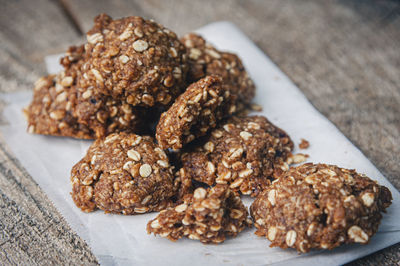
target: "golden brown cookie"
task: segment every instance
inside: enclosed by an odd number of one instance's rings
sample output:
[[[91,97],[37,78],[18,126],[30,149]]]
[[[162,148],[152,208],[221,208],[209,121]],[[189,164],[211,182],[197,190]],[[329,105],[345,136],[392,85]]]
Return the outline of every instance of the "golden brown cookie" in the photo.
[[[90,212],[98,208],[108,212],[127,214],[135,214],[161,210],[170,204],[175,192],[172,168],[165,152],[156,145],[151,137],[124,133],[110,135],[104,139],[98,139],[92,144],[84,158],[73,167],[71,172],[72,192],[72,198],[77,206],[86,212]]]
[[[255,93],[255,87],[253,82],[248,75],[239,57],[233,53],[223,52],[218,50],[210,44],[205,41],[202,37],[194,33],[190,33],[181,38],[182,43],[186,46],[188,53],[188,62],[189,66],[188,81],[190,83],[194,82],[208,75],[217,75],[222,77],[224,82],[237,98],[239,106],[249,104],[254,97]]]
[[[176,34],[151,20],[146,20],[140,17],[127,17],[115,20],[104,14],[95,17],[95,25],[87,34],[88,42],[85,46],[86,56],[85,64],[81,67],[82,77],[78,83],[80,88],[86,91],[93,90],[111,96],[115,99],[121,99],[131,105],[148,107],[156,105],[168,106],[180,93],[184,86],[187,69],[185,48],[177,38]]]
[[[160,235],[169,239],[175,241],[183,237],[187,237],[195,240],[199,240],[203,243],[221,243],[229,236],[234,237],[248,226],[251,226],[252,222],[248,217],[248,211],[241,201],[240,197],[231,192],[227,185],[218,185],[210,189],[198,188],[193,193],[186,195],[183,203],[174,207],[161,211],[159,215],[148,223],[147,228],[148,234]]]
[[[229,90],[222,86],[222,79],[217,76],[207,76],[189,86],[185,92],[181,94],[171,107],[167,111],[163,113],[157,126],[156,137],[159,144],[163,149],[171,148],[176,149],[180,149],[186,144],[201,136],[204,136],[212,128],[216,127],[218,121],[232,114],[236,110],[235,101]]]
[[[195,180],[209,185],[220,184],[229,184],[232,191],[239,191],[244,194],[255,196],[271,183],[269,182],[274,179],[275,172],[279,173],[288,168],[286,162],[293,148],[293,143],[289,137],[285,132],[268,121],[265,117],[259,116],[251,116],[249,117],[232,117],[222,123],[201,141],[193,145],[188,146],[183,153],[181,157],[182,168],[178,171],[178,178],[182,180],[183,185],[187,186],[190,180]]]
[[[378,229],[382,214],[391,203],[392,197],[390,191],[364,175],[360,175],[354,170],[350,170],[331,165],[307,163],[291,169],[280,178],[275,181],[258,196],[251,206],[251,213],[257,229],[256,234],[267,238],[272,242],[271,247],[275,246],[283,248],[294,248],[304,253],[313,248],[318,249],[332,249],[342,244],[353,243],[367,244]]]

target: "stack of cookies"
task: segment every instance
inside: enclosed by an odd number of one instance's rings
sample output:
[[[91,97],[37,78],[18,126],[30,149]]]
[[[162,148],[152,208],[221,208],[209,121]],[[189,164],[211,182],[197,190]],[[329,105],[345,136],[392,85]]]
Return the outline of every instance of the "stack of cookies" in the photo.
[[[354,171],[330,165],[308,163],[294,167],[289,166],[303,162],[307,156],[292,153],[294,145],[287,133],[262,116],[247,116],[255,91],[255,87],[238,56],[231,53],[219,51],[200,36],[192,33],[179,39],[174,32],[153,21],[137,17],[130,17],[114,20],[103,13],[94,19],[95,25],[87,34],[87,44],[70,47],[61,61],[63,72],[38,79],[35,85],[32,103],[25,109],[28,121],[28,132],[33,133],[95,140],[84,157],[71,169],[72,197],[76,205],[85,213],[100,209],[108,213],[118,213],[128,215],[152,212],[161,212],[147,224],[147,231],[174,241],[185,236],[205,243],[221,243],[228,237],[234,237],[246,228],[255,225],[257,235],[268,238],[272,246],[296,248],[300,253],[314,249],[331,249],[346,243],[367,243],[377,231],[382,216],[392,199],[390,191],[369,178]],[[244,194],[255,198],[249,212],[240,199]]]

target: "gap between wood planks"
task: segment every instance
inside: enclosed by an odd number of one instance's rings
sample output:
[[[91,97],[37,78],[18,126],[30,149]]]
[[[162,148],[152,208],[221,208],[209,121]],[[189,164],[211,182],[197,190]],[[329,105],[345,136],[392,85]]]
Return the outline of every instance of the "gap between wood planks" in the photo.
[[[60,8],[61,11],[66,17],[71,24],[74,30],[79,36],[83,36],[84,34],[84,32],[81,27],[76,17],[73,13],[70,7],[69,3],[66,2],[68,1],[62,0],[56,0],[56,2]]]

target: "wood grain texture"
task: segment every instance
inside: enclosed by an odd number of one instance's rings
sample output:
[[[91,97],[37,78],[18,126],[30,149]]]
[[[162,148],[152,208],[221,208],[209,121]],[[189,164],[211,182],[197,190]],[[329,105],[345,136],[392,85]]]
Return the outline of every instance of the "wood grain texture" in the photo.
[[[396,187],[400,189],[400,6],[399,1],[359,1],[355,0],[325,1],[284,1],[280,0],[264,1],[260,0],[240,1],[177,1],[153,0],[141,1],[119,0],[112,1],[102,0],[63,0],[67,9],[71,11],[79,28],[86,31],[90,28],[95,15],[105,12],[116,18],[121,16],[136,15],[152,18],[181,34],[215,21],[226,20],[232,21],[248,35],[300,88],[316,108],[333,122],[383,173]],[[2,228],[0,239],[0,261],[8,260],[9,264],[43,264],[55,262],[70,264],[86,264],[97,263],[86,244],[72,231],[31,178],[6,150],[6,144],[1,144],[0,149],[0,224]],[[68,17],[57,2],[48,0],[32,1],[27,0],[9,1],[0,1],[2,7],[0,17],[0,56],[6,60],[0,62],[0,90],[5,91],[31,88],[31,83],[44,72],[43,56],[64,50],[68,45],[80,43],[82,39]],[[350,264],[356,265],[389,265],[400,264],[400,243]]]
[[[66,50],[70,44],[77,43],[80,38],[72,28],[69,22],[63,15],[55,1],[47,0],[18,0],[14,1],[0,0],[1,9],[0,22],[0,37],[1,41],[0,50],[0,84],[0,91],[12,91],[31,88],[33,82],[40,76],[45,74],[45,70],[43,58],[50,53],[54,53]]]
[[[0,144],[0,181],[0,228],[2,229],[0,235],[0,264],[33,265],[37,264],[42,265],[65,264],[96,264],[96,259],[84,241],[72,231],[64,219],[59,213],[37,185],[19,163],[12,157],[4,144]]]
[[[97,260],[91,252],[87,245],[69,226],[37,184],[18,162],[10,153],[2,138],[0,138],[0,265],[66,265],[97,264]],[[78,41],[80,37],[73,31],[57,5],[49,0],[32,1],[28,0],[1,1],[0,22],[0,59],[0,88],[1,92],[31,89],[34,81],[46,72],[43,61],[44,55],[65,50],[68,45]],[[57,21],[57,23],[49,23],[49,21]]]

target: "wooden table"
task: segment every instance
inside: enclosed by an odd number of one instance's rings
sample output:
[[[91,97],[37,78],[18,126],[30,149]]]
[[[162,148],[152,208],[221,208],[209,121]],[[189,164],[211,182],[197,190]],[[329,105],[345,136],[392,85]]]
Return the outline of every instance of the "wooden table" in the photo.
[[[213,21],[228,20],[233,22],[240,28],[298,85],[314,106],[334,123],[382,172],[396,187],[400,190],[400,5],[398,1],[363,1],[351,0],[329,1],[286,1],[282,0],[264,1],[174,1],[154,0],[140,1],[118,0],[114,1],[100,0],[83,1],[79,0],[1,0],[0,19],[0,92],[7,92],[31,89],[34,81],[45,73],[43,58],[47,55],[64,51],[69,45],[83,42],[84,32],[90,28],[95,15],[104,11],[114,17],[136,15],[152,18],[181,34],[190,31]],[[69,226],[35,182],[15,158],[0,135],[0,264],[97,264],[96,259],[88,246]],[[400,243],[352,263],[356,265],[400,264]]]

